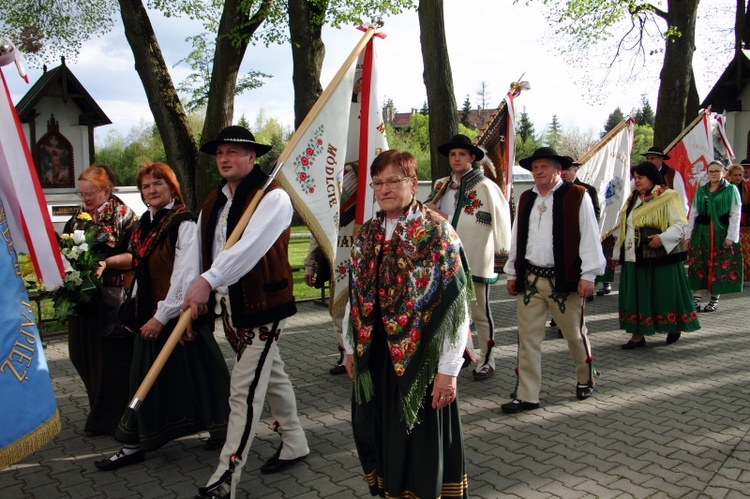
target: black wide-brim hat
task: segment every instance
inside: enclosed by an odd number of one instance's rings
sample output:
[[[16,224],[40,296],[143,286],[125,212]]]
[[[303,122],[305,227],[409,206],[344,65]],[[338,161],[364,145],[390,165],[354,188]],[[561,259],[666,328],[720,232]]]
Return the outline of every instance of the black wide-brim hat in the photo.
[[[740,163],[741,166],[746,167],[750,167],[750,158],[745,158],[747,159],[743,159]]]
[[[665,154],[662,148],[656,146],[652,146],[644,155],[644,157],[649,154],[653,155],[660,156],[665,160],[669,160],[670,158],[671,157],[666,154]]]
[[[568,168],[573,164],[573,159],[568,156],[560,156],[552,147],[543,147],[534,151],[532,156],[519,160],[520,166],[530,171],[532,170],[532,161],[539,159],[553,159],[559,162],[564,170]]]
[[[240,126],[229,126],[220,131],[216,139],[205,143],[200,147],[200,151],[212,155],[216,155],[217,146],[227,143],[241,144],[254,150],[258,158],[271,150],[272,146],[256,142],[255,138],[251,132],[245,128]]]
[[[478,161],[484,158],[485,153],[479,147],[475,146],[467,136],[460,134],[453,136],[450,142],[440,145],[437,149],[439,153],[448,158],[451,149],[457,149],[455,148],[465,149],[475,156],[475,161]]]

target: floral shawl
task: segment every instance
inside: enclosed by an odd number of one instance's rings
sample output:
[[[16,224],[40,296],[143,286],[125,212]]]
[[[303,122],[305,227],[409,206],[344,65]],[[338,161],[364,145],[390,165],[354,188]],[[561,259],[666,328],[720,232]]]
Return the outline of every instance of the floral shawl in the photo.
[[[128,243],[132,232],[138,219],[134,212],[117,196],[111,195],[109,199],[97,210],[91,216],[91,224],[97,227],[93,250],[98,253],[104,258],[127,251]],[[105,270],[101,279],[104,286],[121,286],[123,273],[119,271]],[[66,233],[72,233],[77,228],[77,217],[86,210],[82,206],[73,215],[66,225],[64,231]]]
[[[95,241],[96,249],[107,256],[124,252],[127,248],[131,233],[138,218],[127,205],[115,195],[111,195],[101,208],[91,214],[91,223],[99,228]],[[80,207],[67,224],[64,231],[72,233],[77,227],[77,216],[86,210]]]
[[[468,299],[472,288],[461,243],[453,229],[446,220],[414,200],[399,219],[388,250],[384,251],[385,233],[385,214],[381,211],[361,228],[354,240],[352,248],[350,294],[351,320],[349,331],[351,344],[355,345],[354,390],[355,401],[359,404],[370,400],[374,391],[369,365],[375,322],[380,317],[385,332],[393,368],[397,376],[401,402],[401,415],[410,431],[418,422],[417,415],[424,399],[427,388],[435,376],[446,335],[455,340],[459,333],[461,303]]]

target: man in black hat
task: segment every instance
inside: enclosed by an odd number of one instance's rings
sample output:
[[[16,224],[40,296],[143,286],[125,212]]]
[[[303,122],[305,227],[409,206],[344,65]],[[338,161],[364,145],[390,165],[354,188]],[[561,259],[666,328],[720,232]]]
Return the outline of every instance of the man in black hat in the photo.
[[[741,167],[742,165],[743,171],[743,177],[745,181],[750,181],[750,159],[745,158],[740,163]]]
[[[272,146],[257,143],[251,132],[240,126],[231,126],[222,130],[216,139],[203,144],[201,151],[215,156],[219,173],[223,179],[221,186],[209,194],[203,205],[199,220],[203,273],[190,286],[185,295],[183,309],[190,308],[193,316],[210,311],[221,315],[226,336],[236,353],[230,388],[230,412],[226,443],[222,449],[218,467],[206,486],[200,488],[198,498],[214,498],[235,497],[235,491],[266,400],[277,423],[282,442],[275,455],[260,468],[262,473],[276,473],[305,458],[310,451],[298,417],[294,391],[279,354],[278,343],[286,318],[296,313],[292,287],[292,274],[288,259],[289,228],[293,210],[289,195],[274,180],[268,187],[238,242],[228,250],[221,250],[256,193],[261,189],[268,177],[254,165],[256,158],[268,152]]]
[[[658,168],[668,188],[675,190],[682,198],[685,208],[685,213],[688,213],[689,206],[687,194],[682,176],[678,174],[674,169],[669,166],[664,162],[670,159],[670,156],[664,153],[663,149],[657,146],[652,146],[645,154],[646,161],[650,162]]]
[[[582,317],[585,298],[593,295],[595,277],[603,273],[606,263],[600,244],[599,231],[590,197],[584,188],[562,180],[561,170],[570,166],[573,159],[559,155],[551,147],[544,147],[536,150],[532,156],[519,161],[521,166],[531,171],[536,185],[521,195],[514,224],[510,255],[505,267],[508,293],[517,297],[518,345],[517,387],[511,401],[501,406],[503,413],[516,413],[538,408],[541,385],[541,347],[545,332],[545,321],[549,311],[562,332],[576,366],[576,395],[579,400],[587,399],[593,392],[593,358]]]
[[[475,382],[489,379],[495,371],[494,347],[494,324],[489,306],[490,284],[497,282],[508,255],[511,229],[509,204],[496,184],[484,176],[482,168],[476,167],[474,162],[484,159],[484,152],[472,143],[468,137],[458,134],[451,141],[438,147],[438,152],[449,158],[452,174],[437,181],[426,205],[439,213],[451,223],[461,239],[471,271],[476,297],[471,303],[472,318],[480,344],[480,354],[474,374]]]

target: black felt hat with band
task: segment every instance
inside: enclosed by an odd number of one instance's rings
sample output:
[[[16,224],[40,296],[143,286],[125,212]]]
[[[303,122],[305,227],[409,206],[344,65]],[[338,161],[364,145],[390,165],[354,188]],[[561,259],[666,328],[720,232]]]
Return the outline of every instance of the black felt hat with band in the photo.
[[[256,142],[255,138],[251,132],[245,128],[240,126],[229,126],[220,131],[216,139],[205,143],[200,147],[200,151],[208,154],[215,155],[218,146],[226,143],[241,144],[250,148],[256,152],[256,157],[260,157],[271,150],[272,146]]]
[[[740,163],[741,166],[746,167],[750,167],[750,158],[745,158],[747,159],[743,159]]]
[[[661,156],[664,160],[669,160],[670,158],[671,157],[664,153],[662,148],[656,146],[652,146],[644,155],[644,156],[651,155]]]
[[[563,169],[569,168],[573,162],[572,158],[568,156],[560,156],[552,147],[543,147],[534,151],[532,156],[519,160],[519,165],[530,171],[532,170],[532,161],[539,159],[553,159],[560,163]]]
[[[465,149],[475,156],[474,160],[478,161],[484,158],[484,152],[479,147],[475,146],[467,136],[460,134],[453,136],[450,142],[440,145],[437,149],[440,154],[447,157],[451,149],[457,149],[455,148]]]

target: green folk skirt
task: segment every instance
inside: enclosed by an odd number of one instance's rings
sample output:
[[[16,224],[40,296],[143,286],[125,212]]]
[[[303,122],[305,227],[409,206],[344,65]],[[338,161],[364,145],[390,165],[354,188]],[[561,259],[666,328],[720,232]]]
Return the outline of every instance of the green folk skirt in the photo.
[[[440,410],[432,409],[432,383],[428,387],[418,417],[420,422],[409,433],[400,415],[399,394],[396,382],[396,376],[386,349],[377,343],[386,343],[376,339],[373,343],[373,350],[369,367],[374,387],[374,394],[370,401],[358,405],[352,396],[352,420],[355,443],[371,495],[389,498],[468,498],[468,483],[465,467],[464,450],[461,424],[457,401]]]
[[[177,344],[138,411],[126,409],[115,432],[115,439],[124,444],[134,445],[139,444],[144,451],[154,450],[175,439],[205,430],[215,439],[224,440],[226,435],[229,407],[228,402],[230,378],[226,363],[211,330],[199,320],[192,325],[197,337],[183,345]],[[166,325],[155,341],[145,341],[136,334],[130,374],[130,393],[134,394],[166,342],[177,321],[173,320]]]
[[[619,294],[619,312],[620,328],[632,334],[651,335],[657,332],[662,333],[688,332],[698,330],[700,326],[685,272],[683,262],[647,267],[636,266],[634,262],[623,262],[620,279]]]
[[[711,294],[716,295],[743,291],[744,269],[742,249],[740,243],[734,243],[728,248],[724,247],[727,231],[723,230],[714,231],[713,253],[711,249],[711,225],[697,224],[693,232],[688,263],[688,280],[692,290],[699,290],[708,289]]]

